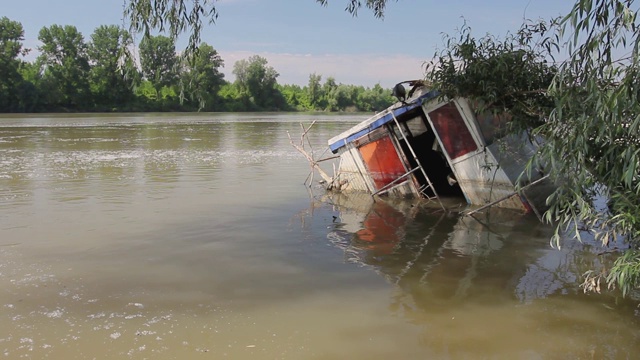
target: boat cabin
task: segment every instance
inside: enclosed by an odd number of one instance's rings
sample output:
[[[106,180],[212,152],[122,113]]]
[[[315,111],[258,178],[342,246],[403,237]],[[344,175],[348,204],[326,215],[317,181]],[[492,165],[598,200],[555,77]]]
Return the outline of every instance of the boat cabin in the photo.
[[[508,117],[477,113],[477,107],[465,98],[444,99],[418,81],[408,83],[411,87],[406,99],[402,97],[396,104],[329,140],[329,149],[340,157],[338,170],[329,187],[342,191],[364,191],[376,195],[415,197],[437,200],[442,196],[463,196],[469,204],[482,205],[496,202],[496,206],[519,209],[540,214],[544,209],[546,198],[553,190],[541,171],[533,173],[529,177],[521,176],[528,161],[536,150],[535,140],[524,134],[517,136],[503,134]],[[522,191],[516,186],[519,180],[522,187]]]

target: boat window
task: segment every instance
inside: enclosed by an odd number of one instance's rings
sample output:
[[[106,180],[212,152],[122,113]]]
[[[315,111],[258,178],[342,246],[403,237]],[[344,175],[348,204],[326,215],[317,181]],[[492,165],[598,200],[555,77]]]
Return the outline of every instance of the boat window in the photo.
[[[428,113],[429,117],[442,143],[450,158],[454,159],[476,150],[478,147],[461,115],[453,102],[451,102]]]

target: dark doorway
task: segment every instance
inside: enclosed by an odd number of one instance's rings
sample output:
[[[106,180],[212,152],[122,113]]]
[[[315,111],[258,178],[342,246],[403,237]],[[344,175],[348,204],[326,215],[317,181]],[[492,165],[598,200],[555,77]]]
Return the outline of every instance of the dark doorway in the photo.
[[[462,191],[457,183],[450,185],[450,180],[455,179],[452,171],[443,153],[439,149],[434,132],[429,126],[425,119],[421,115],[421,118],[426,130],[420,134],[416,135],[410,133],[410,131],[404,131],[408,134],[407,139],[421,165],[436,191],[438,196],[463,196]],[[400,137],[398,140],[405,157],[409,163],[411,169],[415,169],[418,165],[405,141]],[[425,188],[425,194],[430,197],[434,195],[432,191],[428,189],[427,182],[422,172],[418,170],[413,173],[413,177],[418,183],[421,188]]]

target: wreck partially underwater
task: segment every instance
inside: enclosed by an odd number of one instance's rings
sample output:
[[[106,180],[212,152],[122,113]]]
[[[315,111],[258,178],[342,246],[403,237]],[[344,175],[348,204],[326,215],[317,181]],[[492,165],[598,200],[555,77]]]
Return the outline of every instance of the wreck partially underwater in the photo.
[[[462,98],[444,99],[419,81],[399,83],[393,93],[400,99],[397,103],[327,141],[330,150],[339,160],[339,165],[334,168],[334,176],[326,179],[325,185],[328,189],[345,192],[367,192],[374,196],[415,197],[439,201],[441,196],[463,196],[469,204],[481,206],[492,205],[535,213],[539,216],[545,210],[546,199],[554,189],[551,183],[542,171],[533,171],[528,176],[522,175],[527,163],[536,150],[537,144],[527,135],[505,135],[504,129],[509,118],[480,113],[471,101]],[[411,87],[408,93],[402,84],[407,84]]]

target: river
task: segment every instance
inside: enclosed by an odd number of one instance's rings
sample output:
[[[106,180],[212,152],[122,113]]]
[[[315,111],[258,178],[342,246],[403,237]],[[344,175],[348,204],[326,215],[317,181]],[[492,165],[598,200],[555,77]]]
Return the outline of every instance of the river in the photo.
[[[317,158],[323,155],[327,140],[363,119],[361,115],[263,114],[149,114],[77,115],[0,116],[0,356],[9,359],[432,359],[566,359],[635,358],[640,351],[640,313],[635,303],[610,294],[584,294],[579,286],[583,271],[599,265],[601,249],[592,244],[567,241],[561,250],[550,248],[549,238],[553,230],[535,219],[507,211],[491,211],[472,218],[444,212],[429,204],[386,200],[373,202],[370,197],[329,195],[316,186],[303,185],[310,171],[306,160],[291,146],[287,132],[298,142],[302,124],[317,120],[308,137]]]

